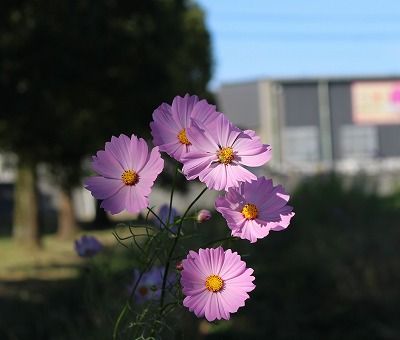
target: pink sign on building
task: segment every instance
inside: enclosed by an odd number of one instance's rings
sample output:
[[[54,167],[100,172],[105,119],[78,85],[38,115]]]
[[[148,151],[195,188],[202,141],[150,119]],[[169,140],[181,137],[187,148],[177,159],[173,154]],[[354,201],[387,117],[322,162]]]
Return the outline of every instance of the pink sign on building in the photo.
[[[361,81],[352,83],[351,87],[352,105],[352,115],[354,123],[363,125],[380,124],[400,124],[400,82],[380,81],[369,82]]]

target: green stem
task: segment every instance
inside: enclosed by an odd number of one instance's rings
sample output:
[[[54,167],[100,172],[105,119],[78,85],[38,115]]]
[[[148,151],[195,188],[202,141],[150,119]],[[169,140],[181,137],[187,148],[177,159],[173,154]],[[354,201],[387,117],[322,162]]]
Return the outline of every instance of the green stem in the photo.
[[[162,309],[161,313],[166,315],[167,314],[172,310],[173,310],[174,307],[178,305],[178,303],[176,302],[172,302],[174,303],[169,303],[165,305]],[[167,310],[169,308],[171,309],[169,310]]]
[[[114,327],[113,334],[113,340],[116,340],[117,338],[117,337],[119,326],[123,318],[124,317],[129,306],[128,300],[125,304],[124,308],[121,311],[118,317]]]
[[[147,208],[149,211],[150,212],[155,216],[165,229],[172,234],[175,235],[175,233],[167,226],[169,219],[167,220],[167,225],[164,221],[163,222],[160,218],[152,209],[153,208],[147,207]]]
[[[167,223],[168,225],[170,220],[172,209],[172,205],[175,188],[175,185],[178,172],[178,167],[175,168],[175,170],[172,185],[170,197],[169,205],[169,209]]]
[[[129,297],[119,315],[115,324],[113,332],[113,340],[116,340],[117,338],[119,326],[128,309],[129,307],[130,309],[130,302],[138,286],[141,279],[144,274],[151,266],[156,256],[156,252],[149,261],[144,269],[140,273],[130,294]]]
[[[162,310],[164,302],[165,294],[165,290],[168,273],[170,265],[170,262],[181,234],[181,232],[182,226],[186,216],[195,203],[196,203],[205,192],[208,188],[206,186],[200,193],[192,202],[188,207],[183,215],[181,219],[181,221],[178,226],[177,234],[170,249],[165,266],[165,267],[162,286],[160,304],[161,310]]]

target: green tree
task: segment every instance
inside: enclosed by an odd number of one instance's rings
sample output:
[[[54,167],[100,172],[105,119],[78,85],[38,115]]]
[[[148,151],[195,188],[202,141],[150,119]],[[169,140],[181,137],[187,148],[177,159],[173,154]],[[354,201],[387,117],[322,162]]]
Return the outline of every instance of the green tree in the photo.
[[[192,1],[178,0],[117,1],[109,0],[61,0],[56,2],[47,0],[5,1],[0,12],[0,53],[1,57],[0,98],[2,105],[0,117],[0,146],[18,154],[21,171],[35,179],[35,166],[42,161],[49,165],[63,193],[61,207],[65,207],[64,216],[71,216],[70,194],[72,187],[78,183],[81,177],[81,164],[86,155],[91,154],[113,135],[134,133],[149,136],[148,124],[153,110],[163,101],[169,101],[177,94],[194,93],[207,98],[206,86],[211,74],[211,62],[209,36],[205,26],[203,12]],[[21,217],[20,211],[28,211],[22,200],[16,198],[15,214]],[[28,217],[19,222],[22,227],[34,230],[32,219]],[[34,181],[29,182],[32,186],[29,192],[34,192]],[[16,195],[23,195],[22,191],[16,190]]]

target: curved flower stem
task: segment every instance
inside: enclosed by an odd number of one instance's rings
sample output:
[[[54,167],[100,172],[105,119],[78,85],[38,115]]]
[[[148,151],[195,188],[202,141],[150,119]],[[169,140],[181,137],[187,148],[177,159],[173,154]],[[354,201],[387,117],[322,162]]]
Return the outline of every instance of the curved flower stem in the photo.
[[[169,209],[167,223],[168,225],[171,217],[172,209],[172,205],[174,193],[176,181],[177,176],[179,168],[176,166],[173,178],[172,186],[171,191],[169,205]]]
[[[113,330],[113,340],[116,340],[117,338],[119,326],[127,311],[127,310],[131,308],[130,306],[130,302],[137,288],[142,277],[147,270],[151,267],[154,260],[155,260],[156,254],[156,252],[150,259],[143,270],[141,271],[129,296],[125,304],[118,317]]]
[[[178,305],[178,302],[172,302],[167,304],[162,308],[161,313],[162,314],[166,315],[167,314],[174,309],[174,307]],[[169,307],[169,311],[168,309]]]
[[[164,228],[168,228],[167,227],[164,221],[161,220],[159,216],[155,213],[153,209],[149,207],[147,207],[148,211],[152,213],[161,224]]]
[[[129,308],[129,305],[128,300],[125,304],[118,317],[113,330],[113,338],[111,339],[115,340],[117,339],[118,329],[119,329],[119,325],[126,313],[128,308]]]
[[[186,216],[195,203],[196,203],[205,192],[208,188],[206,186],[200,193],[192,202],[188,207],[182,217],[180,222],[178,226],[177,234],[170,249],[166,262],[165,267],[163,278],[160,303],[161,310],[162,310],[164,303],[165,294],[165,290],[167,279],[170,263],[172,257],[180,237],[182,226]]]
[[[185,217],[186,222],[187,221],[192,220],[195,220],[193,221],[197,220],[197,216],[188,216],[190,217]],[[178,218],[176,221],[176,224],[178,224],[183,220],[183,216],[182,218]]]
[[[175,232],[174,232],[169,228],[168,223],[167,221],[167,225],[164,221],[163,222],[160,218],[153,210],[152,208],[148,207],[147,208],[158,220],[167,231],[174,235],[176,235]],[[170,219],[166,220],[169,221],[169,220]]]

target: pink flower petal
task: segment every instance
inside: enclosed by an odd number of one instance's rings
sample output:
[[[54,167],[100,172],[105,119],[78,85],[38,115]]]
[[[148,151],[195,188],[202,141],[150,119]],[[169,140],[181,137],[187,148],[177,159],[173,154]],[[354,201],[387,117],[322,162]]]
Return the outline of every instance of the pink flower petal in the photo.
[[[206,130],[206,127],[198,122],[193,121],[191,127],[187,129],[186,134],[188,139],[194,146],[194,151],[201,151],[205,152],[209,154],[216,154],[219,148],[218,143],[214,136],[211,135],[209,131],[213,130]],[[210,128],[210,125],[206,126]]]
[[[244,224],[240,230],[240,235],[237,235],[242,239],[246,239],[250,241],[252,243],[256,242],[257,240],[258,239],[266,237],[269,233],[270,228],[267,226],[262,226],[256,221],[258,220],[247,220]]]
[[[213,294],[211,293],[207,303],[206,305],[205,312],[205,316],[208,321],[213,321],[217,319],[219,320],[222,318],[219,307],[219,303],[218,302],[219,298],[218,294]]]
[[[189,94],[186,94],[183,98],[178,96],[174,98],[172,105],[172,111],[176,113],[176,116],[179,122],[181,127],[186,127],[190,126],[190,122],[194,106],[198,101],[199,100],[197,96],[189,96]]]
[[[135,136],[132,136],[129,147],[131,160],[131,170],[135,170],[136,172],[140,172],[140,171],[146,164],[149,152],[148,153],[148,148],[147,144],[144,139],[140,138],[135,138]]]
[[[235,252],[233,253],[229,248],[225,253],[225,260],[219,275],[225,280],[229,280],[229,279],[242,274],[245,270],[246,269],[245,264],[245,262],[241,260],[240,256]]]
[[[161,127],[167,130],[171,133],[175,134],[180,131],[183,127],[182,125],[178,124],[173,120],[171,120],[172,110],[171,106],[165,103],[162,103],[153,113],[153,117],[154,121],[149,124],[152,125],[157,125],[157,129]]]
[[[147,197],[141,192],[140,188],[134,186],[130,186],[129,189],[129,194],[127,195],[126,202],[126,210],[132,213],[135,213],[146,208],[148,205],[149,201]]]
[[[220,115],[215,121],[214,129],[218,144],[221,147],[231,147],[234,143],[234,142],[238,137],[238,136],[242,134],[240,130],[234,126],[233,125],[224,115]],[[210,129],[212,132],[211,128]]]
[[[243,181],[249,182],[256,179],[257,177],[252,173],[248,170],[237,164],[232,164],[234,165],[227,166],[227,177],[229,178],[229,182],[227,183],[227,187],[224,189],[226,190],[232,187],[236,187],[238,186],[240,182],[245,182]]]
[[[127,186],[123,186],[116,194],[103,200],[101,204],[101,207],[112,214],[116,214],[121,212],[126,209],[127,209],[127,203],[129,192],[129,187]]]
[[[205,125],[209,124],[215,121],[218,116],[222,114],[218,112],[217,113],[215,105],[210,105],[206,100],[202,100],[200,101],[194,105],[192,113],[192,119]]]
[[[105,146],[105,150],[106,152],[110,152],[120,163],[124,170],[132,169],[131,168],[131,156],[130,151],[127,145],[126,138],[130,139],[126,136],[127,135],[121,134],[118,138],[112,135],[111,142],[107,142]]]
[[[161,172],[164,166],[164,160],[161,158],[158,147],[154,147],[151,152],[149,157],[148,157],[147,161],[141,169],[138,169],[139,176],[143,178],[151,179],[154,181]]]
[[[206,184],[208,188],[218,190],[225,190],[225,189],[227,185],[227,175],[226,166],[224,164],[214,163],[207,169],[201,173],[200,174],[199,179]]]
[[[205,309],[211,296],[210,292],[206,290],[206,291],[203,292],[199,294],[187,296],[184,300],[183,303],[184,306],[189,308],[189,310],[194,312],[197,317],[203,317],[205,313]]]
[[[216,160],[216,155],[208,155],[203,153],[197,152],[190,152],[190,156],[185,156],[182,160],[184,163],[182,170],[188,180],[191,180],[197,177],[201,173],[207,169],[214,160]]]
[[[121,179],[121,176],[124,171],[120,163],[113,156],[113,155],[103,150],[97,152],[96,156],[93,156],[93,160],[92,165],[94,171],[98,174],[105,177],[116,179]]]
[[[290,223],[291,219],[295,214],[294,212],[289,213],[291,214],[285,215],[281,215],[281,221],[275,225],[274,224],[271,228],[271,230],[276,231],[280,231],[286,229]]]
[[[94,176],[86,179],[85,182],[85,188],[89,190],[93,196],[99,199],[105,199],[114,195],[121,189],[124,185],[121,179],[116,179],[106,178],[98,176]]]
[[[234,148],[237,153],[241,163],[247,166],[255,167],[260,166],[264,164],[270,160],[272,156],[272,151],[270,145],[265,145],[255,139],[239,138],[234,144]]]

